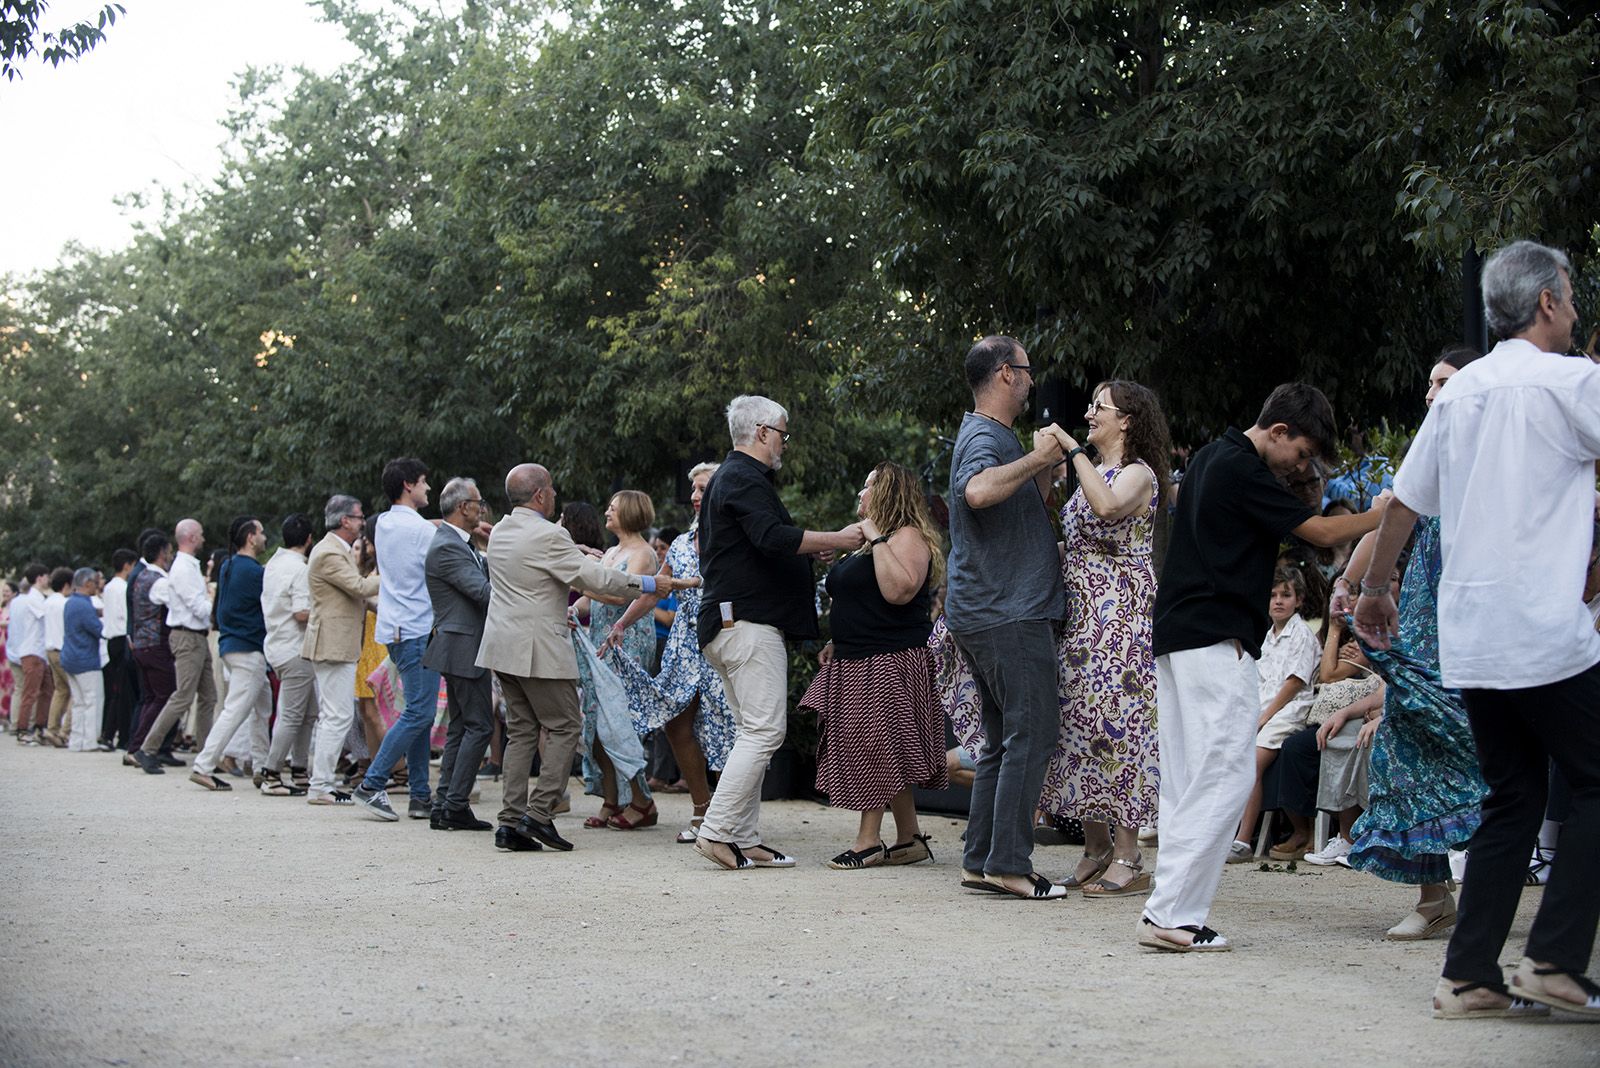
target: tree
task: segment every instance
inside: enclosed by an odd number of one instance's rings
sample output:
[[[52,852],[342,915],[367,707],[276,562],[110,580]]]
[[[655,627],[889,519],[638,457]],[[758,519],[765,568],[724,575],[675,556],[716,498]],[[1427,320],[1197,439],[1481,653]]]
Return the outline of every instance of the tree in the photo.
[[[114,24],[118,15],[126,13],[121,3],[107,3],[101,8],[94,23],[83,21],[56,31],[40,32],[39,23],[49,6],[47,0],[0,0],[0,72],[8,82],[21,77],[21,64],[36,53],[53,67],[67,59],[77,60],[104,40],[106,28]]]

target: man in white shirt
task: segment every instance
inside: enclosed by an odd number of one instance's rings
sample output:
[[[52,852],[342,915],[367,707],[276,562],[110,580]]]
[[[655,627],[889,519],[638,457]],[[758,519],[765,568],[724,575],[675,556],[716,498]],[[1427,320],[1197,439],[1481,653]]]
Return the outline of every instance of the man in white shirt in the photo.
[[[1600,458],[1600,367],[1586,359],[1567,359],[1577,318],[1567,256],[1553,249],[1521,240],[1496,253],[1485,266],[1481,288],[1490,328],[1506,341],[1450,378],[1436,398],[1397,477],[1355,612],[1358,634],[1376,648],[1387,648],[1399,624],[1388,577],[1418,514],[1440,515],[1443,566],[1438,599],[1442,683],[1461,690],[1488,790],[1480,828],[1472,839],[1457,921],[1433,1002],[1436,1017],[1524,1016],[1546,1011],[1532,1001],[1581,1015],[1600,1016],[1600,987],[1586,977],[1600,911],[1600,637],[1582,600],[1594,525],[1594,461]],[[1553,759],[1572,789],[1571,813],[1522,959],[1506,987],[1498,959],[1514,918],[1546,803],[1548,766]]]
[[[133,759],[148,772],[161,765],[156,755],[165,734],[194,704],[197,698],[201,702],[199,722],[210,723],[216,705],[216,689],[208,637],[211,624],[211,599],[198,557],[204,543],[203,527],[196,519],[185,518],[176,525],[174,538],[177,548],[168,576],[157,580],[150,590],[150,601],[166,608],[166,624],[170,629],[168,644],[175,664],[176,685]]]
[[[13,600],[8,641],[8,657],[14,653],[22,671],[22,682],[19,694],[13,703],[13,729],[20,744],[38,744],[42,739],[54,690],[54,683],[44,646],[44,614],[45,594],[48,588],[49,569],[42,563],[35,562],[28,564],[23,573],[23,593]]]
[[[100,597],[103,607],[102,623],[107,662],[103,670],[105,705],[100,742],[108,748],[129,747],[135,725],[133,721],[138,695],[132,653],[127,644],[128,616],[128,578],[138,557],[131,549],[117,549],[110,558],[114,577],[107,581]]]
[[[43,629],[45,654],[51,671],[53,687],[46,728],[43,737],[46,742],[57,747],[66,747],[71,725],[69,680],[60,663],[60,653],[64,637],[64,610],[72,585],[72,568],[59,567],[53,570],[49,578],[49,590],[44,603]]]
[[[380,584],[378,612],[374,632],[375,641],[387,644],[389,656],[400,676],[405,702],[404,712],[386,734],[353,798],[378,820],[391,821],[399,819],[388,800],[385,787],[394,764],[404,755],[408,769],[409,817],[429,820],[433,809],[429,780],[430,732],[436,716],[440,681],[438,673],[421,664],[433,624],[432,602],[426,587],[425,562],[437,525],[421,516],[419,510],[428,506],[428,468],[417,458],[401,457],[387,463],[382,474],[383,488],[393,505],[377,517],[374,540]]]
[[[267,631],[265,654],[279,680],[277,714],[268,755],[258,788],[267,796],[303,796],[310,741],[317,720],[315,674],[312,664],[301,655],[311,606],[307,559],[313,544],[313,528],[308,516],[297,513],[286,516],[282,528],[283,547],[273,554],[265,568],[261,600]],[[281,773],[286,759],[290,759],[291,779],[285,783]]]

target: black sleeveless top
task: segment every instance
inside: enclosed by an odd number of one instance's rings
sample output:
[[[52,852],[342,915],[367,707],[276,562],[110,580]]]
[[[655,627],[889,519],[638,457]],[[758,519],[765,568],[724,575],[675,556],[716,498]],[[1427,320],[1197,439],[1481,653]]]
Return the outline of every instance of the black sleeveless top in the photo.
[[[852,555],[839,562],[828,574],[825,586],[832,600],[830,617],[835,656],[841,659],[853,660],[925,646],[932,629],[930,584],[926,578],[916,596],[904,605],[892,605],[883,596],[877,583],[872,556]]]

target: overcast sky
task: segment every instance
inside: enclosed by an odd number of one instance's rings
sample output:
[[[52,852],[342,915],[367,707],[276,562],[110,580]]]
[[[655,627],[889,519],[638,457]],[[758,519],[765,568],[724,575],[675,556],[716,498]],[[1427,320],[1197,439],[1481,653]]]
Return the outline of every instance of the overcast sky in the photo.
[[[106,250],[124,245],[132,235],[130,219],[112,201],[123,194],[207,180],[218,172],[223,131],[219,123],[237,97],[230,83],[246,66],[279,64],[329,72],[355,53],[338,30],[318,21],[316,9],[304,0],[120,0],[127,11],[108,32],[106,40],[79,61],[52,68],[35,59],[26,65],[22,80],[0,83],[0,134],[6,147],[0,171],[0,202],[5,205],[6,224],[0,231],[0,274],[51,266],[69,239]],[[104,0],[52,0],[43,22],[49,31],[95,15]]]

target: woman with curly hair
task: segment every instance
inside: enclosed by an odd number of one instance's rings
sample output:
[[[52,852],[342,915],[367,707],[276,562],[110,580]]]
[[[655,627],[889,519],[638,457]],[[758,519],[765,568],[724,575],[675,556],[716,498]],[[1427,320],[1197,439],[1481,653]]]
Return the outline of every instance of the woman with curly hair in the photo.
[[[843,871],[932,860],[927,835],[919,833],[912,787],[943,789],[947,780],[942,714],[935,704],[932,661],[927,644],[932,625],[932,591],[944,569],[940,538],[929,514],[917,475],[899,464],[884,461],[869,474],[857,500],[866,545],[837,564],[827,576],[832,639],[819,654],[819,669],[800,704],[817,711],[820,729],[816,786],[836,806],[861,813],[854,844],[827,863]],[[885,806],[893,812],[897,832],[894,846],[879,838]]]
[[[1170,441],[1166,421],[1153,391],[1135,383],[1115,379],[1096,386],[1087,409],[1088,443],[1098,453],[1098,463],[1069,434],[1058,433],[1079,486],[1062,511],[1064,542],[1063,570],[1068,606],[1067,625],[1060,644],[1060,730],[1039,806],[1044,812],[1083,820],[1086,852],[1066,886],[1081,887],[1085,897],[1127,896],[1149,892],[1152,876],[1144,871],[1137,839],[1138,827],[1155,823],[1159,781],[1152,619],[1156,584],[1152,555],[1154,515],[1169,486]]]

